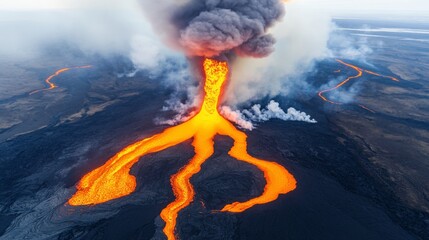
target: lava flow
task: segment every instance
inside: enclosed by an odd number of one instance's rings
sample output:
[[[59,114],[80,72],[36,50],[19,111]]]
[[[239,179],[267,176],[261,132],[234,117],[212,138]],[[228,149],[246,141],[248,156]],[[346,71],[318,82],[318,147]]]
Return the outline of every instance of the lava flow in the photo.
[[[93,66],[89,65],[85,65],[85,66],[72,67],[68,68],[63,68],[58,70],[53,74],[48,77],[45,81],[49,86],[48,88],[41,89],[35,90],[29,93],[29,95],[35,94],[35,93],[43,91],[51,90],[57,88],[58,86],[53,83],[52,80],[54,78],[58,76],[62,73],[70,70],[75,69],[91,68]]]
[[[360,68],[354,65],[350,64],[338,59],[336,59],[337,62],[348,67],[353,69],[357,71],[357,75],[350,76],[345,79],[335,86],[328,89],[323,90],[318,93],[318,96],[324,101],[333,104],[340,105],[344,103],[342,103],[331,100],[324,96],[324,94],[338,89],[353,79],[356,79],[361,78],[364,72],[375,76],[391,79],[392,81],[399,82],[397,78],[389,76],[384,75]],[[374,111],[365,106],[361,104],[357,105],[364,109],[373,113],[375,113]],[[341,72],[341,70],[338,70],[334,72],[337,73]]]
[[[126,147],[110,159],[102,166],[86,174],[77,185],[77,191],[67,202],[71,205],[89,205],[101,203],[128,195],[136,189],[136,181],[134,176],[130,175],[130,168],[144,155],[160,151],[183,142],[192,138],[195,154],[189,163],[170,178],[175,200],[162,210],[161,217],[166,223],[163,231],[169,240],[176,239],[175,233],[176,221],[179,212],[193,201],[195,193],[190,179],[201,170],[201,165],[214,153],[213,140],[217,134],[231,137],[234,141],[233,147],[229,150],[229,155],[241,161],[254,165],[263,172],[266,183],[262,195],[244,202],[235,202],[227,205],[220,211],[227,212],[242,212],[255,205],[267,203],[276,200],[280,194],[286,194],[296,188],[296,179],[284,167],[274,162],[267,161],[250,156],[247,151],[246,134],[238,130],[234,125],[219,114],[218,109],[218,104],[224,83],[228,79],[229,71],[227,63],[211,59],[204,59],[203,68],[205,75],[205,84],[204,88],[205,94],[204,100],[198,113],[189,120],[181,124],[167,129],[161,133],[137,142]]]

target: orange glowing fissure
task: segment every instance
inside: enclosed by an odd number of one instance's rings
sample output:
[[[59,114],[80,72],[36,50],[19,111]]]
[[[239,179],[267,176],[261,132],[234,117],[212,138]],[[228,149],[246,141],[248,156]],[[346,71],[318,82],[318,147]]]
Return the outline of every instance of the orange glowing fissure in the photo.
[[[201,165],[214,153],[213,139],[217,134],[231,137],[234,141],[233,147],[229,150],[229,155],[241,161],[254,165],[263,172],[266,183],[263,193],[259,196],[247,201],[228,204],[221,209],[222,212],[242,212],[258,204],[263,204],[276,200],[280,194],[286,194],[296,188],[296,179],[284,167],[274,162],[267,161],[250,156],[247,151],[246,133],[238,130],[234,125],[219,114],[218,105],[223,86],[229,75],[228,63],[206,58],[203,63],[203,68],[205,75],[205,83],[204,87],[205,95],[204,100],[198,113],[189,120],[179,125],[171,127],[161,133],[137,142],[126,147],[111,158],[102,166],[86,174],[77,185],[77,192],[67,201],[71,206],[99,204],[128,195],[136,189],[136,181],[134,176],[130,175],[130,168],[144,155],[160,151],[183,142],[189,139],[193,139],[192,145],[194,146],[195,155],[186,165],[170,178],[175,200],[162,210],[160,215],[166,224],[163,231],[169,240],[176,239],[175,230],[178,213],[192,202],[195,194],[194,189],[190,181],[191,177],[198,173],[201,169]]]
[[[350,76],[345,79],[335,86],[318,92],[318,96],[324,101],[332,104],[339,105],[344,104],[342,103],[331,100],[324,96],[324,94],[338,89],[350,81],[354,79],[357,79],[362,77],[364,72],[369,74],[372,75],[384,78],[387,78],[393,81],[398,82],[400,81],[397,78],[390,76],[383,75],[372,71],[366,70],[351,64],[338,59],[336,59],[337,62],[345,66],[353,69],[356,70],[357,74],[352,76]],[[361,104],[358,104],[358,106],[370,112],[374,113],[376,112],[367,107]],[[339,74],[342,70],[338,70],[334,72]]]
[[[65,72],[74,69],[79,69],[90,68],[93,66],[89,65],[84,65],[86,66],[79,66],[75,67],[63,68],[58,70],[47,78],[46,77],[45,82],[50,86],[47,88],[35,90],[29,93],[29,95],[32,95],[38,92],[50,90],[57,88],[58,86],[53,83],[52,80],[56,77]]]

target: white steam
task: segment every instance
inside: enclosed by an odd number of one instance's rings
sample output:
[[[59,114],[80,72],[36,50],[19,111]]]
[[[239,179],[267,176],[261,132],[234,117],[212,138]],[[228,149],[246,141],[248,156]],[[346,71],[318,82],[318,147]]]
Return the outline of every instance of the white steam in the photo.
[[[278,102],[271,100],[268,105],[263,109],[259,103],[254,105],[249,109],[241,110],[233,110],[227,106],[221,106],[221,114],[229,120],[235,123],[241,127],[245,129],[252,130],[255,128],[254,122],[263,122],[267,121],[271,119],[278,119],[286,121],[299,121],[311,123],[317,123],[317,121],[313,119],[308,115],[304,112],[301,112],[291,107],[286,112],[280,107]]]
[[[370,43],[368,42],[368,38],[363,36],[358,38],[352,38],[346,35],[344,30],[335,26],[334,31],[330,34],[329,45],[336,47],[330,49],[331,52],[330,57],[335,58],[348,59],[352,59],[356,61],[366,62],[366,57],[373,53],[373,49],[370,47]],[[383,42],[382,44],[382,41],[372,42],[371,45],[375,45],[378,47],[382,47]]]
[[[260,59],[237,57],[232,63],[231,69],[233,69],[230,83],[226,93],[226,104],[232,106],[251,100],[259,99],[266,96],[273,97],[279,95],[289,95],[294,92],[306,91],[311,87],[302,77],[312,70],[316,61],[330,57],[334,54],[328,47],[331,34],[335,27],[330,16],[317,10],[307,9],[307,0],[291,2],[285,5],[286,13],[284,19],[273,27],[270,32],[276,39],[275,50],[270,56]],[[162,56],[167,52],[161,48],[157,38],[158,43],[139,44],[144,51],[134,48],[133,60],[138,67],[145,69],[164,64]],[[159,19],[148,11],[146,13],[156,26],[158,36],[165,39],[172,27],[168,28],[168,23],[162,20],[153,22],[154,19]],[[169,0],[162,0],[156,12],[164,6],[168,6]],[[178,120],[187,115],[180,110],[177,117]],[[143,64],[139,58],[147,59],[149,64]],[[350,46],[346,44],[344,51],[352,51]],[[165,29],[164,34],[159,33],[161,25]],[[144,2],[144,7],[153,6],[148,2]],[[182,86],[183,81],[179,81],[177,85]],[[186,104],[190,107],[195,107],[195,104]],[[158,60],[159,64],[154,64],[154,59]],[[168,109],[175,111],[174,107]],[[168,81],[173,85],[176,83]]]
[[[220,111],[221,115],[232,122],[236,124],[241,128],[249,130],[252,130],[256,128],[255,123],[259,123],[268,121],[272,119],[279,119],[285,121],[298,121],[310,123],[317,123],[317,121],[304,112],[299,111],[291,107],[286,112],[281,108],[279,103],[273,100],[272,99],[264,109],[260,104],[255,104],[249,109],[237,110],[227,106],[221,106]],[[188,110],[192,107],[188,104],[184,104],[171,99],[167,101],[167,105],[161,110],[166,111],[171,111],[176,112],[175,116],[167,119],[157,118],[155,119],[155,123],[159,125],[176,125],[188,120],[196,114],[197,112]]]
[[[97,54],[108,57],[117,55],[128,56],[135,65],[136,70],[143,70],[155,78],[160,79],[169,87],[177,91],[177,96],[173,95],[166,108],[179,112],[185,112],[177,108],[172,103],[175,99],[188,108],[198,105],[192,99],[198,99],[198,89],[194,82],[186,62],[188,61],[179,51],[177,44],[168,39],[171,32],[178,31],[165,16],[156,13],[173,12],[172,8],[190,1],[184,0],[160,0],[155,2],[146,0],[135,1],[99,0],[86,1],[76,0],[70,2],[69,9],[42,11],[13,12],[0,10],[0,31],[2,35],[0,42],[0,59],[10,62],[17,57],[31,58],[48,47],[55,46],[65,43],[73,49],[77,49],[90,54]],[[340,37],[332,40],[333,25],[330,16],[317,9],[308,8],[309,0],[302,0],[285,3],[286,14],[283,19],[267,32],[273,35],[277,41],[274,52],[266,58],[260,59],[236,57],[230,69],[233,69],[230,83],[226,93],[226,104],[233,106],[251,100],[280,95],[289,95],[296,92],[307,91],[311,86],[303,79],[306,73],[312,70],[316,61],[336,55],[353,57],[367,54],[372,51],[363,43],[359,43],[361,47],[349,44]],[[340,43],[343,50],[334,52],[328,48],[329,40]],[[182,102],[183,92],[190,100]],[[134,76],[134,71],[120,76]],[[164,42],[169,42],[171,46],[166,46]]]
[[[292,1],[286,5],[286,14],[283,21],[274,26],[270,31],[277,41],[274,52],[269,56],[262,59],[240,58],[234,62],[231,83],[227,92],[227,104],[232,105],[245,102],[251,99],[258,99],[266,96],[273,97],[279,95],[288,95],[293,91],[305,90],[308,86],[301,77],[307,72],[312,70],[315,61],[329,57],[328,41],[333,26],[329,15],[322,13],[318,10],[314,10],[308,9],[306,3],[308,0]]]

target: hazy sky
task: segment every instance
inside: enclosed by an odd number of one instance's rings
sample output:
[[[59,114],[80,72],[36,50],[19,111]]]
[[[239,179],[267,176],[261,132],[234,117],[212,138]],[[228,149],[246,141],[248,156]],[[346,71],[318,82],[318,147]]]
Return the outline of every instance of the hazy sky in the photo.
[[[374,15],[397,15],[414,17],[417,16],[429,16],[429,0],[303,0],[309,5],[313,8],[321,8],[325,10],[329,11],[335,15],[359,15],[363,14]],[[299,0],[291,0],[294,1],[301,1]]]
[[[324,9],[322,10],[330,12],[334,15],[360,15],[364,14],[373,15],[397,15],[414,17],[417,16],[429,16],[429,0],[289,0],[287,1],[300,2],[305,2],[309,8]],[[96,4],[104,1],[98,0],[33,0],[0,0],[0,10],[32,10],[49,9],[68,8],[77,6],[77,4],[82,3],[87,5],[93,2]],[[112,1],[107,1],[109,5],[114,5],[119,6],[126,1],[138,1],[136,0],[116,0]]]

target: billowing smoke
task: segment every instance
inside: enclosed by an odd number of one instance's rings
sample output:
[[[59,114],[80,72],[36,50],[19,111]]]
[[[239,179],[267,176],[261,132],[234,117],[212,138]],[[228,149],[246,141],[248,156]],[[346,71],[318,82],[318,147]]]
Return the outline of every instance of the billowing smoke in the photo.
[[[8,12],[0,10],[0,30],[4,36],[0,41],[0,54],[5,62],[17,62],[17,58],[29,59],[46,58],[43,54],[53,52],[49,47],[60,50],[65,45],[70,47],[70,52],[77,50],[86,54],[100,55],[107,58],[119,55],[130,57],[137,70],[143,70],[153,78],[159,79],[174,91],[179,92],[171,97],[171,101],[166,103],[167,108],[182,115],[177,117],[179,120],[187,116],[192,108],[197,106],[199,102],[194,102],[199,92],[183,52],[190,54],[192,48],[205,47],[201,39],[193,38],[193,42],[185,41],[198,22],[202,23],[202,15],[215,12],[223,9],[235,14],[237,19],[222,17],[223,25],[219,22],[211,23],[212,27],[230,35],[223,38],[216,36],[211,43],[219,43],[218,48],[212,48],[221,53],[238,55],[231,62],[232,72],[231,79],[225,97],[226,104],[233,107],[250,100],[285,95],[307,91],[311,87],[305,80],[305,74],[311,70],[315,61],[329,57],[328,41],[331,31],[331,18],[317,9],[308,8],[313,4],[312,0],[292,1],[286,5],[276,0],[159,0],[155,1],[143,0],[134,1],[98,0],[89,1],[79,0],[67,0],[73,8],[45,11]],[[29,81],[30,77],[21,76],[17,78],[15,74],[9,78],[0,79],[0,87],[7,89],[3,94],[29,91],[41,82]],[[118,73],[119,77],[132,76],[137,72]],[[269,54],[273,49],[274,41],[276,50],[264,58],[248,58],[247,56],[261,57]],[[186,107],[178,107],[170,102],[180,102]],[[276,24],[283,16],[285,7],[287,11],[283,20]],[[182,95],[187,95],[189,101],[182,100]],[[25,81],[25,84],[16,84],[16,81]]]
[[[267,121],[271,119],[279,119],[285,121],[300,121],[310,123],[317,123],[317,121],[311,118],[312,117],[304,112],[299,111],[294,108],[290,107],[286,112],[281,108],[279,103],[273,100],[271,100],[268,105],[264,108],[259,104],[253,105],[250,109],[238,110],[233,110],[227,106],[223,106],[221,109],[221,114],[228,119],[233,122],[240,126],[241,128],[249,130],[253,130],[256,126],[252,122],[263,122]]]
[[[233,63],[233,69],[230,84],[227,90],[226,97],[227,104],[234,106],[252,100],[260,99],[266,97],[274,97],[280,95],[292,97],[296,93],[300,94],[312,91],[311,84],[305,81],[305,77],[307,73],[312,71],[315,63],[320,60],[330,57],[330,51],[328,43],[333,25],[332,25],[330,16],[317,9],[311,8],[310,0],[301,0],[297,1],[292,1],[285,5],[287,12],[283,20],[268,31],[275,37],[277,42],[276,49],[272,54],[265,58],[260,59],[248,58],[236,58]]]
[[[166,29],[167,24],[172,32],[167,33],[168,40],[178,47],[188,55],[193,56],[200,56],[211,57],[233,52],[240,56],[263,57],[268,55],[273,51],[273,47],[275,40],[273,36],[267,33],[267,30],[284,15],[284,7],[280,0],[189,0],[185,4],[175,1],[168,1],[164,0],[156,3],[164,6],[158,7],[154,10],[153,3],[143,2],[149,16],[152,16],[154,22],[159,23],[160,16],[155,13],[162,10],[164,14],[170,12],[171,16],[165,21],[162,29]]]
[[[305,92],[311,87],[302,77],[313,68],[315,61],[329,57],[328,42],[332,27],[331,19],[328,15],[309,8],[306,0],[292,2],[287,5],[277,0],[181,0],[164,0],[152,1],[140,0],[143,5],[143,10],[161,39],[174,49],[187,53],[188,55],[211,56],[223,53],[228,56],[232,54],[236,55],[230,63],[233,71],[225,97],[225,104],[234,107],[241,103],[262,98],[267,96],[272,97],[279,95],[289,95],[294,92]],[[173,121],[157,120],[161,124],[176,124],[187,117],[189,112],[182,108],[177,108],[167,104],[168,109],[178,113]],[[275,23],[283,17],[286,6],[289,10],[283,22]],[[147,58],[150,62],[153,58],[139,52],[140,57]],[[195,102],[184,105],[190,108],[195,107]],[[276,51],[272,48],[277,41]],[[148,47],[153,45],[144,44]]]

